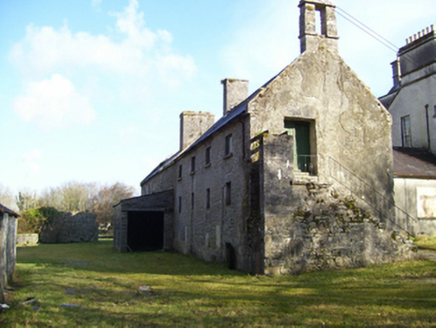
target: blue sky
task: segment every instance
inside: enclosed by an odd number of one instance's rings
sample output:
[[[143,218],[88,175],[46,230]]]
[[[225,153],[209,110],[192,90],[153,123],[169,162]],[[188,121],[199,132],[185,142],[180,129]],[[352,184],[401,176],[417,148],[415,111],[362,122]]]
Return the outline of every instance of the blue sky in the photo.
[[[0,185],[16,192],[23,190],[40,191],[69,181],[107,183],[123,182],[139,189],[139,182],[161,161],[178,150],[179,114],[187,110],[213,112],[218,120],[222,112],[222,91],[220,81],[224,78],[250,79],[250,92],[254,90],[299,56],[298,26],[299,22],[298,0],[158,0],[37,0],[1,0],[0,5],[0,122],[2,159],[0,163]],[[399,47],[404,46],[406,38],[434,23],[436,8],[434,0],[391,0],[375,1],[335,0],[337,6],[353,16]],[[340,54],[377,97],[386,93],[392,84],[390,63],[396,54],[338,15],[339,43]]]

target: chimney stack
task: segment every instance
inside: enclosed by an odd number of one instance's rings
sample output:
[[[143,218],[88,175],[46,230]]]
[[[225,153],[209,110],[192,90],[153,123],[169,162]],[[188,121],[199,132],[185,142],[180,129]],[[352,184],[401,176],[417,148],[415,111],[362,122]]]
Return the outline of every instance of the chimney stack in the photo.
[[[180,114],[180,151],[182,151],[196,140],[208,130],[215,122],[215,118],[213,114],[208,112],[203,112],[185,111]]]
[[[398,57],[396,60],[391,63],[393,74],[393,80],[394,86],[395,86],[399,85],[401,81],[400,61]]]
[[[300,9],[300,42],[301,54],[307,50],[313,51],[318,49],[321,44],[326,47],[336,52],[338,49],[338,44],[337,23],[335,15],[335,10],[336,6],[329,0],[301,0],[299,5]],[[317,34],[316,27],[317,24],[316,19],[316,11],[320,12],[320,16],[321,22],[317,22],[320,26],[321,34]]]
[[[229,79],[225,79],[220,82],[224,85],[223,102],[223,115],[226,115],[227,112],[240,103],[245,100],[248,96],[248,87],[249,81],[247,80]]]

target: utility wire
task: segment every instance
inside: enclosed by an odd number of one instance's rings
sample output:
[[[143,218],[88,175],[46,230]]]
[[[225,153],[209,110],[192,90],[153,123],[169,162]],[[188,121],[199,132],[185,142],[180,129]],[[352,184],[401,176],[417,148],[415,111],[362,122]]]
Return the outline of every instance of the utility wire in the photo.
[[[354,17],[346,12],[342,8],[336,7],[338,16],[339,15],[375,39],[381,43],[389,49],[397,54],[399,48],[394,44],[382,36]],[[409,54],[402,56],[402,60],[408,61],[417,65],[421,65],[417,61],[412,58]],[[432,75],[431,78],[436,78],[436,75]]]
[[[338,7],[337,7],[335,8],[339,10],[338,15],[339,15],[369,35],[374,38],[381,43],[391,50],[397,53],[399,47],[392,43],[360,21],[340,8]],[[345,15],[349,16],[349,18],[345,16]]]

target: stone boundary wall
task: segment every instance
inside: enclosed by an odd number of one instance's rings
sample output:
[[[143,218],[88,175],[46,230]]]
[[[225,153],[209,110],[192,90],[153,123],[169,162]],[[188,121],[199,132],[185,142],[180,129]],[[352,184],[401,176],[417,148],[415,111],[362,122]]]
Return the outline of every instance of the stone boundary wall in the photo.
[[[39,235],[39,243],[62,243],[85,242],[93,242],[98,241],[98,224],[96,220],[97,215],[83,212],[80,212],[74,215],[71,213],[65,213],[60,216],[49,223],[44,224]]]
[[[17,237],[17,245],[34,245],[38,243],[38,234],[34,233],[36,234],[18,234]]]

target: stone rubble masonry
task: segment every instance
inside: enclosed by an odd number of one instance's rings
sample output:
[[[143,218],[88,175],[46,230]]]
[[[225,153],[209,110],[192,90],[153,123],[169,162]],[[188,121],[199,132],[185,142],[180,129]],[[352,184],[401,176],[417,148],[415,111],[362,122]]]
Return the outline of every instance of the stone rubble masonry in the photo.
[[[4,303],[3,289],[8,283],[12,281],[13,275],[15,269],[16,259],[16,241],[17,221],[15,217],[5,213],[0,213],[0,303]]]
[[[245,100],[248,96],[248,92],[249,80],[229,79],[225,79],[220,82],[223,84],[224,93],[223,91],[223,115],[226,115],[227,112],[240,103]]]
[[[197,139],[211,127],[215,122],[215,116],[208,112],[203,112],[185,111],[180,114],[180,151],[187,147]]]
[[[96,215],[90,213],[80,212],[74,215],[71,213],[65,213],[60,216],[49,223],[47,223],[43,226],[39,235],[39,243],[63,243],[86,242],[94,242],[98,241],[98,224],[96,221]]]
[[[33,245],[38,243],[38,234],[34,233],[36,234],[18,234],[17,237],[17,245]]]

